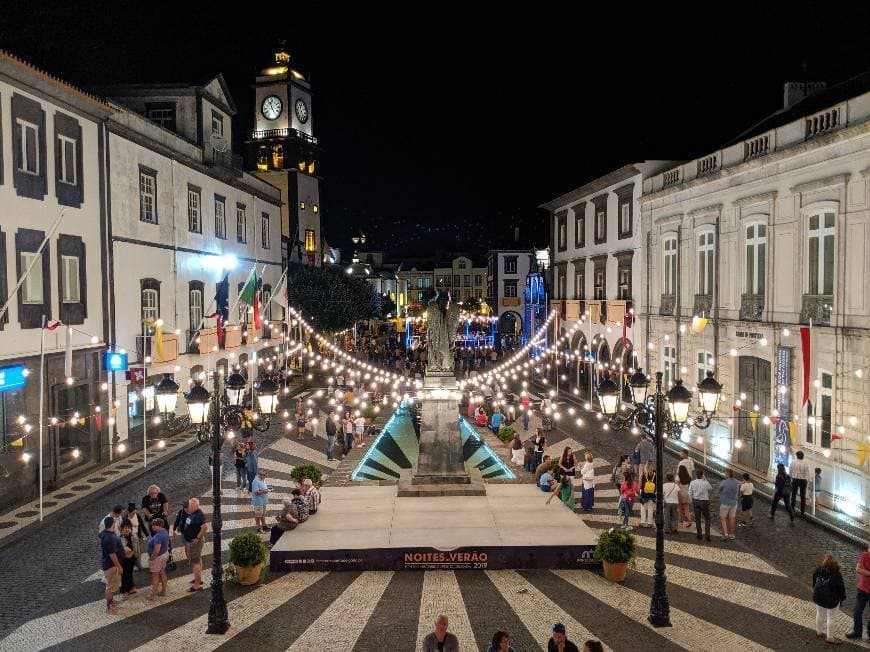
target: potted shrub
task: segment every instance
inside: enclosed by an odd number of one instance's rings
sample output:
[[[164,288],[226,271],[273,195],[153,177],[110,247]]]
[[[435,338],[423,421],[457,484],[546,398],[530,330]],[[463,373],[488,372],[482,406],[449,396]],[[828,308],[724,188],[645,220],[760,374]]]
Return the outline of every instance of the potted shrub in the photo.
[[[501,427],[498,432],[498,436],[501,441],[505,443],[508,443],[513,440],[516,431],[511,425],[507,425]]]
[[[636,555],[636,539],[629,531],[612,528],[600,535],[595,550],[595,557],[602,561],[605,578],[612,582],[623,582],[629,566],[634,567]]]
[[[303,478],[309,478],[315,486],[319,486],[322,478],[322,472],[317,466],[311,463],[306,463],[295,466],[291,472],[291,477],[301,486]]]
[[[230,544],[230,561],[233,565],[238,583],[244,585],[252,585],[258,582],[267,557],[267,547],[255,532],[247,532],[233,538]]]
[[[374,418],[375,414],[374,406],[368,404],[362,412],[363,418],[364,416],[366,427],[370,426]]]

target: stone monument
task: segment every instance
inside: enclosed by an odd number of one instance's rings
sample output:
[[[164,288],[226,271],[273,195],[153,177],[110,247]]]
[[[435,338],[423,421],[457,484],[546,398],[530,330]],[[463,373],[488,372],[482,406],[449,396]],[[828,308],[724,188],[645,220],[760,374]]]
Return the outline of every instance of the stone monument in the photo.
[[[423,388],[418,462],[411,471],[400,478],[398,496],[485,495],[485,487],[478,469],[467,469],[464,460],[457,405],[459,396],[454,371],[453,352],[455,336],[459,320],[459,310],[446,294],[437,291],[427,308],[428,363]]]

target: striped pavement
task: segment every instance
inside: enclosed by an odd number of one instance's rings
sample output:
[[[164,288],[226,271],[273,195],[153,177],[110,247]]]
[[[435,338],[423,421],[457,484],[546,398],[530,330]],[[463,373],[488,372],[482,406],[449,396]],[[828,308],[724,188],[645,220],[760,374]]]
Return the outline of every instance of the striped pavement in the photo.
[[[807,587],[741,547],[715,538],[713,544],[698,544],[690,532],[666,538],[667,575],[673,628],[654,629],[647,623],[655,547],[654,531],[637,529],[638,562],[622,585],[610,584],[596,572],[567,570],[354,572],[267,574],[263,583],[250,588],[228,583],[224,589],[232,628],[222,636],[206,635],[210,592],[188,593],[190,573],[182,547],[176,543],[174,557],[180,566],[170,579],[169,593],[152,604],[146,601],[147,589],[119,604],[118,616],[106,615],[100,582],[86,583],[73,604],[30,620],[0,642],[0,652],[27,650],[210,650],[379,651],[401,652],[417,650],[439,614],[445,614],[462,650],[484,650],[496,628],[509,631],[516,652],[545,649],[553,622],[565,623],[570,638],[581,646],[586,638],[600,639],[608,650],[739,650],[824,649],[815,635],[815,610]],[[260,456],[265,468],[273,469],[270,508],[274,510],[293,485],[288,475],[293,466],[287,459],[306,459],[323,465],[321,441],[301,441],[265,449]],[[596,462],[596,506],[592,513],[577,514],[599,532],[616,524],[616,492],[606,471],[607,459]],[[224,550],[235,534],[253,529],[248,494],[235,491],[234,477],[224,479]],[[850,629],[851,618],[839,612],[834,627],[840,638]],[[204,567],[210,566],[212,544],[205,542]],[[148,581],[144,573],[135,573],[139,587]],[[210,496],[205,495],[202,506],[210,511]],[[330,509],[327,498],[321,509]]]

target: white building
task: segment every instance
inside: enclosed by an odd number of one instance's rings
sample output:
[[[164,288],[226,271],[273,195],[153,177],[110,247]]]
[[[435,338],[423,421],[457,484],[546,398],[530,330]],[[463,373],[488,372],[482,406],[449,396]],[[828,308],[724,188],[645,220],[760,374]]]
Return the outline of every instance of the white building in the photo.
[[[519,342],[523,332],[526,313],[525,298],[524,292],[529,272],[537,270],[534,250],[509,249],[511,250],[490,250],[487,255],[487,301],[492,311],[492,315],[499,317],[498,328],[499,336],[513,338],[512,342]]]
[[[870,484],[867,480],[867,430],[870,408],[866,380],[870,365],[870,285],[866,282],[870,260],[870,73],[829,88],[786,85],[786,106],[723,148],[643,180],[642,223],[649,250],[646,271],[650,306],[641,317],[646,326],[650,371],[662,370],[668,383],[681,376],[692,386],[707,369],[714,370],[726,393],[717,424],[703,434],[702,445],[693,436],[687,444],[705,449],[707,455],[766,477],[797,448],[806,451],[810,468],[822,468],[823,502],[857,516],[870,504]],[[813,325],[810,364],[804,364],[800,327]],[[710,323],[697,335],[690,328],[692,317],[710,317]]]
[[[108,429],[101,416],[108,407],[101,389],[101,357],[108,333],[104,279],[105,249],[101,194],[106,186],[100,164],[106,150],[103,122],[112,111],[108,104],[0,50],[0,307],[12,296],[8,310],[0,323],[0,509],[33,497],[37,494],[40,361],[41,336],[45,333],[45,423],[54,416],[62,426],[46,428],[44,440],[44,481],[47,488],[55,487],[103,460],[108,452]],[[68,378],[64,368],[65,330],[42,331],[43,321],[59,320],[74,327],[72,373]],[[10,294],[35,258],[34,266],[17,295]],[[13,378],[22,366],[30,373],[18,387]],[[45,237],[47,245],[38,253]]]
[[[146,389],[160,380],[159,373],[171,373],[182,388],[203,370],[251,365],[255,352],[271,355],[281,331],[266,325],[262,332],[253,332],[251,309],[237,301],[242,285],[253,268],[262,280],[261,305],[265,305],[282,272],[280,196],[278,189],[241,170],[240,158],[232,153],[231,117],[235,106],[220,75],[202,85],[168,87],[140,85],[106,89],[106,93],[120,109],[110,117],[107,156],[110,230],[109,281],[113,293],[111,339],[115,347],[126,349],[146,374],[136,371],[128,379],[116,378],[115,392],[121,403],[117,416],[119,438],[140,446],[143,425],[147,434],[154,411],[153,398]],[[228,273],[230,315],[224,342],[219,346],[214,317],[217,285]],[[265,318],[283,319],[279,305],[271,304]],[[147,417],[143,420],[143,392]],[[158,347],[158,326],[163,336]]]
[[[644,239],[640,222],[640,199],[644,179],[668,165],[657,160],[627,165],[550,201],[542,206],[551,212],[551,308],[558,309],[562,323],[559,334],[578,322],[585,313],[589,317],[570,343],[571,351],[590,352],[600,368],[626,371],[634,366],[634,348],[639,335],[637,320],[627,326],[623,343],[623,323],[632,310],[638,311],[645,297],[644,254]],[[589,378],[586,366],[581,366],[581,387],[588,388]]]
[[[434,268],[433,275],[436,290],[448,290],[455,301],[465,301],[469,299],[485,299],[487,290],[487,268],[474,266],[472,260],[465,256],[457,256],[452,260]]]

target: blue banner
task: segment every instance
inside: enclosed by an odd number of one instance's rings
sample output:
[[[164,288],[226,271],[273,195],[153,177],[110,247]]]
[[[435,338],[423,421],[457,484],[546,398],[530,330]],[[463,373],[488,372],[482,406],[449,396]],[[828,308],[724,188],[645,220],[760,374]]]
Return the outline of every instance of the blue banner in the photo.
[[[791,449],[791,442],[789,432],[789,422],[791,418],[790,409],[790,395],[792,347],[777,346],[775,361],[775,380],[774,407],[778,413],[774,434],[774,461],[788,466]]]
[[[25,386],[28,373],[27,368],[23,365],[12,366],[0,368],[0,392],[8,391],[21,388]]]

